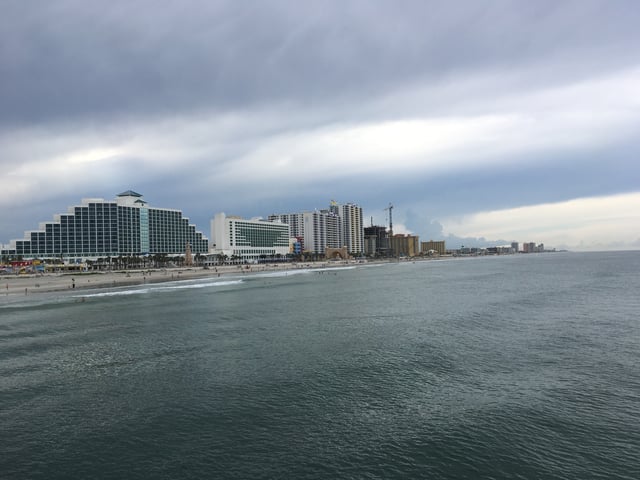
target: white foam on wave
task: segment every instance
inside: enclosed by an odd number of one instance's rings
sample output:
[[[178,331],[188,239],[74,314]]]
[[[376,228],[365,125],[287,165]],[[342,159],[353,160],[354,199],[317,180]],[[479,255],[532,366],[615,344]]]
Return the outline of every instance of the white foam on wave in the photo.
[[[187,282],[178,282],[170,284],[162,284],[148,285],[144,287],[136,288],[132,288],[124,290],[112,290],[88,294],[79,295],[75,295],[74,298],[87,298],[106,297],[119,296],[136,295],[185,289],[195,289],[211,287],[220,287],[241,284],[244,280],[227,280],[225,281],[203,282],[201,281],[192,283],[191,281]]]
[[[74,295],[73,298],[92,298],[99,297],[122,296],[142,294],[148,293],[152,289],[146,288],[141,288],[139,289],[131,290],[109,291],[95,293],[89,294],[78,295]]]
[[[306,274],[318,272],[350,270],[357,268],[356,266],[343,266],[335,267],[327,266],[329,267],[311,268],[304,268],[270,272],[258,273],[251,276],[261,278],[287,277],[288,276]]]
[[[294,270],[288,270],[271,272],[257,273],[251,276],[258,278],[265,278],[284,277],[294,275],[305,274],[310,272],[310,269],[298,269]]]
[[[390,263],[362,263],[364,264],[359,264],[358,267],[363,268],[371,268],[387,266]]]
[[[352,270],[357,268],[357,266],[342,266],[338,267],[325,267],[314,269],[312,270],[315,271],[335,271],[348,270]]]
[[[164,292],[175,290],[213,288],[237,285],[244,283],[245,279],[256,278],[282,278],[295,275],[303,275],[312,273],[335,272],[346,270],[353,270],[363,265],[346,265],[344,266],[330,266],[318,268],[305,268],[277,271],[256,273],[252,273],[241,278],[237,278],[225,280],[208,278],[204,279],[181,280],[163,283],[141,285],[136,287],[116,287],[112,289],[90,293],[74,295],[70,298],[79,299],[140,295]]]
[[[244,280],[228,280],[224,281],[215,281],[191,283],[181,283],[173,285],[164,284],[159,286],[153,290],[161,291],[165,291],[183,289],[192,289],[199,288],[216,287],[234,285],[242,284]]]

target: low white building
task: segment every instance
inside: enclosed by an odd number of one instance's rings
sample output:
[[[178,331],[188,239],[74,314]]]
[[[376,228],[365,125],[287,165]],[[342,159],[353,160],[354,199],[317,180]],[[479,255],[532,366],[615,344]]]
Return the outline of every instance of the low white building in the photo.
[[[289,228],[288,224],[253,219],[249,220],[234,216],[228,216],[223,213],[218,213],[211,221],[211,254],[224,254],[230,258],[235,256],[247,261],[254,262],[266,258],[283,257],[290,253]]]

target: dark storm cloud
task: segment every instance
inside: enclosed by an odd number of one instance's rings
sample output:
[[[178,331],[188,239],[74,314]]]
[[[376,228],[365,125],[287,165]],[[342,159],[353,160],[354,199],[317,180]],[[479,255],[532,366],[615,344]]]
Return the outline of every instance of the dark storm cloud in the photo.
[[[211,215],[220,210],[249,217],[326,207],[330,199],[358,203],[379,222],[389,201],[395,203],[399,222],[418,234],[429,236],[445,231],[437,219],[459,214],[638,190],[632,180],[637,177],[640,59],[640,9],[634,1],[514,1],[293,2],[188,1],[161,3],[148,0],[108,2],[59,0],[34,2],[4,1],[0,15],[0,167],[5,175],[0,206],[7,212],[0,221],[2,243],[85,197],[108,198],[128,188],[141,192],[153,206],[181,208],[206,234]]]
[[[582,70],[627,62],[639,54],[624,45],[638,42],[638,10],[632,2],[461,2],[445,5],[441,2],[213,2],[186,1],[160,4],[149,1],[125,2],[60,1],[52,2],[5,2],[0,27],[1,122],[5,124],[82,118],[97,121],[104,117],[170,113],[187,109],[240,109],[271,102],[291,102],[305,105],[358,102],[369,96],[415,82],[437,82],[452,75],[481,70],[516,69],[520,64],[546,64],[533,75],[540,81],[553,82],[553,75],[579,75]]]

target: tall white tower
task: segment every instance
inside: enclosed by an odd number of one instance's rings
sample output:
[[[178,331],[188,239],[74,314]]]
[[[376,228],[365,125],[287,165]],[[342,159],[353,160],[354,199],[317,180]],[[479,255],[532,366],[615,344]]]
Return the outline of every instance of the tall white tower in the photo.
[[[346,246],[349,253],[353,253],[360,254],[364,252],[364,232],[363,225],[362,208],[355,204],[349,203],[343,205],[331,202],[331,210],[337,212],[340,218],[340,238],[342,246]]]

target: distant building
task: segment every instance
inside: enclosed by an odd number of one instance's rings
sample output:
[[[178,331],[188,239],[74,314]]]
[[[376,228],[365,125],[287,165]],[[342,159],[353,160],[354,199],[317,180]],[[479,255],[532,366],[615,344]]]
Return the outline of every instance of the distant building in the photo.
[[[518,242],[512,242],[511,245],[511,249],[514,251],[511,253],[518,253],[519,251],[519,246]]]
[[[326,248],[336,248],[340,247],[339,233],[340,219],[328,210],[320,210],[322,211],[305,212],[303,216],[304,228],[304,251],[316,254],[324,254]]]
[[[290,253],[289,225],[283,223],[260,220],[248,220],[233,216],[227,216],[223,213],[218,213],[211,221],[211,236],[212,248],[211,253],[223,254],[230,258],[236,256],[248,261],[257,261],[264,258],[283,257]]]
[[[208,239],[192,225],[180,210],[155,208],[149,207],[141,194],[129,190],[118,195],[114,201],[106,201],[102,199],[83,199],[81,205],[69,207],[67,214],[54,215],[53,221],[40,224],[38,230],[26,232],[23,240],[13,240],[8,249],[2,251],[2,254],[31,258],[57,257],[66,259],[71,258],[90,258],[163,254],[172,255],[184,255],[188,244],[193,254],[207,253],[209,248]]]
[[[333,201],[331,203],[330,210],[339,216],[339,237],[341,245],[347,247],[348,252],[355,254],[360,254],[364,253],[364,236],[362,210],[360,206],[351,203],[345,204],[339,204]]]
[[[394,255],[397,256],[403,256],[412,257],[418,255],[420,252],[419,236],[409,235],[397,234],[390,237],[390,245]]]
[[[340,221],[339,216],[328,210],[321,210],[309,212],[282,214],[273,214],[268,216],[268,221],[285,223],[289,225],[289,236],[299,238],[301,251],[320,255],[324,255],[326,248],[337,248],[341,246],[339,237]]]
[[[320,255],[324,255],[327,248],[341,248],[345,246],[350,253],[360,254],[364,252],[364,236],[362,222],[362,209],[358,205],[352,204],[342,205],[332,202],[330,208],[317,211],[280,214],[273,214],[268,216],[268,221],[288,223],[290,236],[302,238],[302,250],[306,252]]]
[[[272,222],[278,222],[283,223],[288,225],[289,229],[289,235],[291,238],[296,237],[304,238],[304,213],[289,213],[285,214],[273,214],[268,216],[267,221]]]
[[[298,255],[302,254],[303,252],[302,245],[303,247],[303,241],[302,237],[294,237],[290,239],[291,245],[291,253],[297,256]]]
[[[427,242],[421,242],[421,251],[426,254],[432,251],[440,255],[445,255],[446,251],[445,245],[445,241],[435,241],[431,240]]]
[[[364,253],[369,256],[386,257],[390,255],[389,236],[386,227],[382,226],[373,226],[364,228]]]

